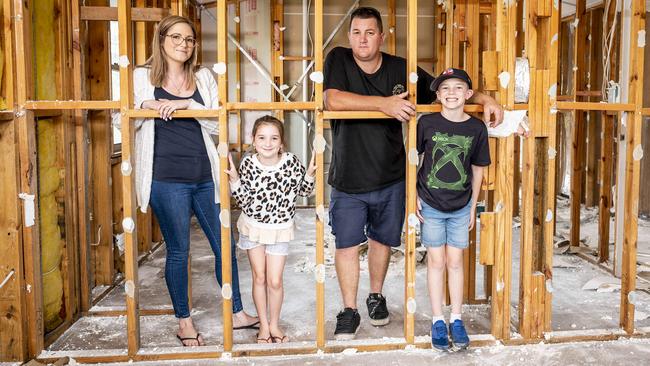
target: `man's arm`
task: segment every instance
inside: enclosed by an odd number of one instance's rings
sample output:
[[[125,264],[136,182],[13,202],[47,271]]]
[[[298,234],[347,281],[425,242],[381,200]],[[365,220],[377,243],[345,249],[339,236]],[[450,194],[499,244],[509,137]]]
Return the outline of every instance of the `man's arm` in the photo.
[[[393,96],[387,97],[362,95],[336,89],[328,89],[324,91],[324,102],[326,110],[339,111],[352,111],[356,110],[365,111],[380,111],[402,122],[407,122],[410,118],[416,114],[414,105],[404,98],[408,95],[408,92]]]
[[[490,96],[477,91],[475,91],[472,97],[467,102],[473,104],[478,104],[483,105],[484,112],[484,122],[490,127],[495,127],[502,123],[503,119],[503,110],[496,100]],[[495,118],[491,118],[493,114]]]

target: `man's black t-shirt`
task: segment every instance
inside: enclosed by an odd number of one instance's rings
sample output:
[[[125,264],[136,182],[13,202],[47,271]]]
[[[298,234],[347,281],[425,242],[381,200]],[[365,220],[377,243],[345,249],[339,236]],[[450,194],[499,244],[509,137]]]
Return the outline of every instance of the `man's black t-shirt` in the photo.
[[[490,164],[490,159],[487,128],[483,122],[473,116],[462,122],[453,122],[446,119],[439,112],[421,117],[418,123],[417,136],[417,149],[420,154],[425,153],[422,165],[418,173],[417,184],[418,196],[430,206],[440,211],[450,212],[463,208],[470,201],[472,193],[472,172],[471,165],[486,166]]]
[[[404,179],[405,175],[405,153],[401,123],[395,119],[340,119],[331,121],[333,145],[332,161],[329,173],[328,183],[338,190],[348,193],[362,193],[381,189]],[[367,74],[357,65],[350,48],[336,47],[329,52],[324,65],[324,89],[335,89],[368,96],[380,96],[385,97],[400,94],[407,90],[406,59],[383,53],[381,67],[373,74]],[[428,89],[434,78],[418,67],[418,85],[417,90],[418,104],[430,104],[435,98],[435,94]]]

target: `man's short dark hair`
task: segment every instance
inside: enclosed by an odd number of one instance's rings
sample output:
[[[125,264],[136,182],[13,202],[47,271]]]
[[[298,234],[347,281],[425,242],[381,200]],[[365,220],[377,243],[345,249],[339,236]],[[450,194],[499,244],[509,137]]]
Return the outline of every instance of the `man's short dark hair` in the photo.
[[[376,20],[379,31],[383,34],[383,26],[381,16],[378,10],[374,8],[370,7],[359,7],[350,15],[350,30],[352,25],[352,20],[356,18],[364,19],[368,19],[373,18]]]

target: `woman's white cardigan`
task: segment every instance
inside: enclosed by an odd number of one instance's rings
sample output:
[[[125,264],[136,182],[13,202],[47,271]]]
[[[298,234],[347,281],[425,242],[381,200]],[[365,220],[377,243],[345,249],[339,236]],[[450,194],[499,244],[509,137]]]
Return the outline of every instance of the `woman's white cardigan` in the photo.
[[[153,118],[135,120],[136,139],[135,144],[135,164],[136,196],[138,205],[143,213],[146,213],[150,197],[153,172],[154,142],[155,126]],[[208,157],[210,161],[213,180],[215,187],[215,203],[219,204],[219,188],[220,164],[217,150],[211,136],[219,133],[218,125],[215,119],[203,118],[196,118],[200,125]],[[204,106],[191,99],[188,109],[218,109],[218,92],[216,80],[208,68],[201,68],[195,73],[197,88],[205,104]],[[155,87],[151,83],[149,77],[149,68],[139,67],[134,70],[133,78],[134,90],[135,109],[141,109],[143,101],[155,100],[154,91]]]

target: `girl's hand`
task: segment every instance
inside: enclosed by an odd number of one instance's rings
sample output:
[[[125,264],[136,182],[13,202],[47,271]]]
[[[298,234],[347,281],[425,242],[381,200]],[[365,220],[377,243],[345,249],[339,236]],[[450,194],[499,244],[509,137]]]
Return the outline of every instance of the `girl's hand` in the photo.
[[[187,109],[190,104],[190,100],[188,99],[174,100],[160,99],[158,105],[156,109],[159,113],[162,120],[170,120],[172,115],[176,110],[183,109]]]
[[[474,205],[472,205],[470,212],[470,220],[468,230],[470,230],[470,231],[474,228],[476,219],[476,206]]]
[[[312,150],[312,156],[306,173],[310,176],[313,177],[315,176],[315,173],[317,169],[317,167],[315,159],[316,155],[314,150]]]
[[[231,155],[229,152],[228,156],[229,162],[229,169],[224,170],[224,171],[229,177],[229,179],[231,184],[236,182],[239,180],[239,176]]]

